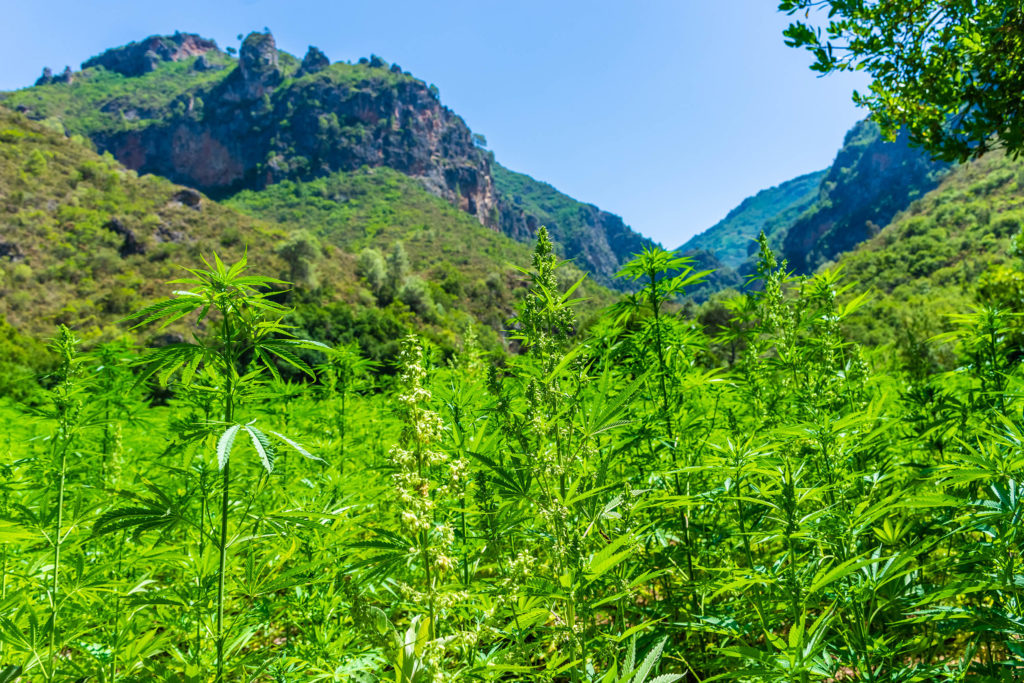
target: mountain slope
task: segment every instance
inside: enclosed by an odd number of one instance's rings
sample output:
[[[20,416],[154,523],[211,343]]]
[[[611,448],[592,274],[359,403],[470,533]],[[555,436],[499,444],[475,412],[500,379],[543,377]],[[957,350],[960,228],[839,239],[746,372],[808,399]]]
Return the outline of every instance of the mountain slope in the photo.
[[[481,226],[474,218],[427,192],[417,181],[387,168],[340,173],[309,183],[282,183],[262,192],[245,192],[223,204],[153,175],[138,176],[108,155],[98,156],[83,138],[72,139],[0,106],[0,314],[18,333],[40,338],[51,336],[56,323],[68,324],[86,339],[113,338],[126,333],[117,321],[127,313],[168,292],[166,281],[183,274],[178,265],[199,266],[201,257],[215,251],[231,261],[247,252],[254,269],[272,277],[301,280],[295,298],[305,310],[324,309],[337,316],[326,341],[358,340],[376,359],[388,356],[403,333],[415,328],[449,351],[465,326],[482,322],[482,339],[491,349],[500,346],[499,333],[514,310],[515,291],[524,281],[514,266],[529,266],[531,248]],[[359,251],[366,248],[391,254],[397,242],[409,258],[391,292],[377,297],[366,279],[357,279]],[[609,292],[593,283],[584,287],[592,309],[612,300]]]
[[[216,249],[226,258],[237,259],[248,244],[255,267],[276,277],[286,268],[274,252],[274,244],[287,235],[280,227],[244,216],[201,197],[199,193],[154,176],[139,177],[109,156],[97,156],[83,140],[75,141],[0,107],[0,314],[24,333],[48,338],[57,323],[68,324],[84,336],[117,335],[112,323],[144,302],[166,293],[163,282],[182,273],[174,264],[198,265],[199,255]]]
[[[787,228],[782,243],[782,251],[791,268],[801,273],[810,273],[823,263],[833,259],[840,253],[850,250],[888,224],[895,214],[904,209],[915,199],[936,187],[949,168],[948,163],[933,161],[923,151],[910,147],[905,133],[891,143],[881,137],[877,125],[867,119],[855,125],[846,135],[843,145],[821,183],[817,200]]]
[[[621,267],[634,254],[654,245],[653,241],[631,230],[619,216],[600,210],[596,206],[580,202],[560,192],[551,185],[538,181],[527,175],[511,171],[495,163],[492,167],[495,185],[499,193],[499,213],[501,231],[515,239],[526,241],[532,240],[539,225],[546,225],[554,241],[561,247],[562,256],[570,259],[593,274],[596,281],[606,286],[621,287],[625,284],[613,278]]]
[[[215,43],[192,34],[177,33],[171,36],[156,36],[108,51],[83,63],[81,72],[46,73],[34,87],[0,95],[2,102],[32,118],[63,126],[69,133],[88,136],[101,151],[109,151],[126,166],[143,173],[155,173],[221,198],[243,190],[260,190],[283,180],[310,181],[339,172],[354,172],[363,167],[389,167],[407,175],[481,223],[521,241],[532,241],[537,226],[557,218],[559,225],[551,229],[564,254],[605,285],[624,286],[611,278],[621,263],[648,241],[628,228],[619,218],[568,198],[546,185],[541,193],[556,198],[557,211],[533,202],[529,208],[495,186],[511,172],[496,171],[492,154],[481,148],[463,120],[440,103],[437,89],[376,57],[354,64],[332,63],[313,46],[302,60],[278,50],[270,33],[253,33],[245,38],[237,60],[218,49]]]
[[[739,271],[748,260],[759,233],[763,230],[772,241],[781,244],[782,235],[796,217],[809,208],[818,196],[820,183],[827,171],[819,171],[803,175],[762,191],[746,199],[714,226],[693,237],[676,250],[681,252],[706,251],[712,253],[720,264]]]

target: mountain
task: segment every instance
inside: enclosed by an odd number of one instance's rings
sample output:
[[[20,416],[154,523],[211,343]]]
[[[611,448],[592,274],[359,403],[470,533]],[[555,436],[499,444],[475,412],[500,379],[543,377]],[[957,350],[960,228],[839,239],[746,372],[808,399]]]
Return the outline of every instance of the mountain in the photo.
[[[759,192],[743,201],[724,218],[712,227],[693,237],[676,250],[682,252],[707,251],[714,255],[719,263],[734,270],[741,270],[755,249],[758,234],[763,231],[776,244],[781,245],[781,237],[792,221],[812,205],[818,196],[820,184],[827,171],[820,171],[806,174]]]
[[[902,133],[891,143],[882,137],[876,124],[867,119],[855,125],[847,134],[842,146],[821,182],[817,200],[785,229],[781,252],[794,270],[801,273],[808,273],[875,234],[913,201],[936,187],[949,168],[949,163],[932,160],[927,153],[909,145],[907,133]]]
[[[195,267],[215,250],[227,262],[245,254],[259,273],[299,283],[291,297],[299,327],[329,342],[358,341],[368,355],[380,360],[393,356],[398,339],[414,328],[448,352],[456,347],[456,336],[471,324],[487,347],[496,349],[524,278],[516,268],[530,265],[531,248],[481,225],[475,218],[428,192],[418,181],[385,166],[337,173],[306,183],[285,181],[262,191],[244,191],[223,202],[155,175],[140,175],[106,154],[96,154],[87,138],[66,135],[0,106],[0,367],[27,339],[51,337],[56,324],[66,324],[87,340],[117,339],[126,333],[121,317],[170,292],[166,281],[184,274],[179,266]],[[587,282],[582,289],[591,310],[612,301],[611,292]],[[367,271],[366,260],[382,269],[377,275]],[[574,279],[581,274],[570,267],[564,277]]]
[[[0,95],[0,102],[32,118],[61,125],[69,134],[89,137],[100,152],[109,152],[131,170],[159,175],[220,199],[244,190],[259,191],[285,180],[308,182],[338,173],[385,166],[406,175],[484,225],[521,241],[532,241],[538,225],[557,220],[553,231],[563,254],[604,284],[624,286],[610,277],[640,245],[651,243],[625,226],[621,219],[562,195],[550,187],[499,168],[462,119],[442,104],[436,88],[376,56],[354,63],[334,63],[312,46],[302,60],[277,49],[271,33],[251,33],[243,41],[237,59],[198,35],[178,32],[170,36],[156,36],[107,51],[84,62],[79,73],[67,69],[56,77],[47,69],[34,87]]]
[[[653,241],[633,231],[619,216],[600,210],[596,206],[580,202],[560,192],[549,184],[538,181],[527,175],[511,171],[498,164],[493,164],[493,175],[499,198],[499,219],[501,231],[517,240],[530,241],[540,225],[545,225],[560,248],[563,257],[571,259],[578,265],[591,273],[598,282],[607,286],[622,286],[613,277],[631,256],[655,245]]]

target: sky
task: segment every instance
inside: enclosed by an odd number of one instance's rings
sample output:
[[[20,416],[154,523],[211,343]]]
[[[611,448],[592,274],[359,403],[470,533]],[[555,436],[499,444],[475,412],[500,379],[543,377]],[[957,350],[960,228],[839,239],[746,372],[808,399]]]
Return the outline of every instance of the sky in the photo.
[[[386,2],[339,0],[177,0],[169,2],[55,0],[7,4],[0,30],[0,91],[31,85],[46,65],[58,71],[112,47],[151,35],[187,31],[216,39],[221,48],[240,45],[236,35],[270,27],[280,48],[300,57],[314,44],[333,61],[354,61],[374,53],[440,88],[442,101],[485,138],[500,164],[549,183],[567,194],[622,216],[633,228],[672,249],[715,223],[746,197],[798,175],[828,167],[849,128],[866,113],[852,105],[851,93],[868,82],[860,73],[821,77],[808,69],[809,55],[785,46],[781,35],[788,19],[776,11],[776,0],[515,0],[390,0]]]

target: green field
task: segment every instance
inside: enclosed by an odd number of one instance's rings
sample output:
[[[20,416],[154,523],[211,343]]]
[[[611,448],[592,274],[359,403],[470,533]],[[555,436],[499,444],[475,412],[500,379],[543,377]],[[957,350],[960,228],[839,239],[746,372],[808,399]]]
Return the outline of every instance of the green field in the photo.
[[[0,450],[0,681],[586,681],[648,683],[682,680],[795,681],[1012,681],[1023,676],[1020,476],[1024,468],[1020,381],[1011,317],[989,306],[961,312],[940,344],[961,361],[953,372],[932,375],[891,367],[843,336],[844,325],[864,301],[829,271],[801,280],[786,276],[763,240],[759,288],[737,298],[714,340],[664,302],[694,285],[692,273],[665,251],[649,250],[625,267],[622,276],[644,287],[582,331],[543,232],[516,318],[506,327],[522,354],[484,353],[469,333],[448,358],[414,335],[405,338],[392,368],[367,361],[358,346],[328,347],[299,339],[281,321],[287,313],[256,273],[215,261],[128,321],[148,330],[175,318],[193,331],[183,339],[145,350],[109,342],[86,350],[65,327],[51,341],[55,369],[28,403],[3,403]],[[713,347],[731,346],[734,361],[720,368]]]

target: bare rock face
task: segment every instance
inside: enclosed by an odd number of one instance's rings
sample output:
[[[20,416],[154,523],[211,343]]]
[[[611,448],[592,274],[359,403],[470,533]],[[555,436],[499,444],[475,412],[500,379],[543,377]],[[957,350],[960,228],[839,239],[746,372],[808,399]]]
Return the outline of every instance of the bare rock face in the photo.
[[[192,209],[197,211],[201,210],[202,204],[202,198],[200,193],[190,188],[184,188],[176,193],[172,198],[172,202]]]
[[[44,67],[41,75],[36,81],[34,85],[36,86],[45,85],[52,83],[53,79],[53,75],[51,67]]]
[[[74,79],[74,74],[68,65],[59,75],[54,75],[52,71],[49,67],[44,67],[43,72],[40,78],[35,81],[36,86],[53,84],[58,83],[71,84]]]
[[[144,244],[140,241],[132,230],[125,226],[123,222],[117,217],[113,217],[108,222],[105,227],[112,232],[122,237],[123,241],[119,249],[119,252],[122,258],[132,255],[137,255],[145,254],[146,250]]]
[[[326,68],[330,65],[330,61],[323,52],[314,46],[309,46],[308,50],[302,62],[298,75],[305,75],[319,72]]]
[[[131,77],[138,76],[151,72],[162,62],[178,61],[218,49],[215,41],[193,34],[177,32],[170,36],[151,36],[141,41],[108,50],[100,55],[83,62],[82,68],[99,67]]]
[[[19,262],[25,260],[25,256],[20,247],[16,243],[4,241],[0,241],[0,259],[6,259],[12,262]]]
[[[258,99],[269,92],[282,81],[282,76],[278,63],[278,54],[275,41],[271,33],[253,33],[245,37],[240,50],[238,67],[228,76],[226,96],[230,100],[246,102]]]
[[[949,167],[948,163],[933,160],[922,150],[910,146],[906,131],[890,142],[881,137],[876,124],[864,119],[850,130],[831,167],[822,182],[818,201],[795,221],[786,234],[782,251],[790,266],[798,273],[812,273],[817,267],[869,238],[878,227],[885,225],[914,199],[935,188]]]

